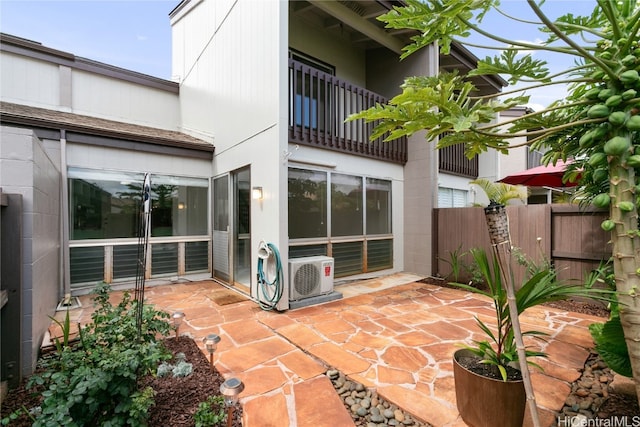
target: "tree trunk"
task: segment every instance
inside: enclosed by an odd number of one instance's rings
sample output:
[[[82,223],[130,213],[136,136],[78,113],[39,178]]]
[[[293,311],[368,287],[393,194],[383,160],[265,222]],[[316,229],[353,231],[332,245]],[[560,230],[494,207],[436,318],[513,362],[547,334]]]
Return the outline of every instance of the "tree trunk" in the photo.
[[[632,167],[622,166],[620,157],[610,157],[609,171],[610,175],[610,194],[611,198],[610,215],[616,226],[611,235],[614,273],[620,312],[620,318],[630,358],[634,381],[639,403],[640,403],[640,301],[638,297],[640,293],[640,237],[638,233],[638,208],[636,204],[635,177],[635,172]],[[621,202],[631,202],[634,208],[631,212],[624,212],[619,207]]]

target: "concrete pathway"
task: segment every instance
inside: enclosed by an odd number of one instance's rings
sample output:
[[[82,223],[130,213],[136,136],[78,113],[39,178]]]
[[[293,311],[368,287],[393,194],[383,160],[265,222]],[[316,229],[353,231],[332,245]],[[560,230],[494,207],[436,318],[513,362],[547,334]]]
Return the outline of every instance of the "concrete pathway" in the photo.
[[[474,322],[474,315],[491,322],[491,302],[476,295],[417,282],[418,277],[405,274],[396,275],[339,286],[343,299],[280,313],[263,310],[251,300],[220,306],[213,302],[212,295],[225,288],[213,281],[159,286],[145,290],[145,301],[169,312],[182,311],[187,315],[179,333],[191,335],[202,348],[202,337],[214,332],[222,338],[214,355],[215,366],[223,376],[240,378],[246,387],[241,396],[244,412],[243,427],[338,427],[355,425],[324,373],[329,366],[338,369],[352,379],[377,390],[380,396],[409,412],[416,418],[438,427],[465,426],[456,409],[451,356],[461,343],[483,338]],[[561,409],[570,389],[570,383],[577,379],[593,344],[587,328],[590,323],[602,321],[598,318],[544,307],[529,309],[521,318],[523,330],[535,329],[549,333],[547,341],[530,341],[550,354],[548,360],[539,360],[545,372],[532,371],[532,377],[536,398],[545,426],[555,425],[555,412]],[[82,297],[84,308],[74,311],[75,318],[87,319],[91,311],[89,297]]]

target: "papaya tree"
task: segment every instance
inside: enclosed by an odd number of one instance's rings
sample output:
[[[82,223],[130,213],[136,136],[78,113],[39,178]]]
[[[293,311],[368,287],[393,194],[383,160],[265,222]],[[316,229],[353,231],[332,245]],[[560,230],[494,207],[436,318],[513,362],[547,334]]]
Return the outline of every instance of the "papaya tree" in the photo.
[[[462,143],[469,159],[491,148],[507,154],[510,138],[528,135],[527,145],[548,150],[543,158],[545,164],[574,159],[564,178],[573,181],[580,177],[579,184],[590,202],[609,209],[609,217],[601,226],[611,233],[613,267],[619,306],[619,314],[637,391],[640,397],[640,235],[638,227],[638,206],[640,199],[640,187],[636,172],[640,165],[640,49],[638,42],[640,27],[640,6],[636,0],[595,0],[593,12],[588,16],[574,16],[571,12],[552,20],[544,10],[544,1],[525,1],[535,19],[523,19],[503,12],[499,0],[406,0],[404,7],[397,7],[379,18],[389,29],[414,29],[415,35],[402,53],[401,59],[424,47],[436,43],[441,53],[448,54],[453,42],[473,48],[493,49],[492,55],[478,61],[477,66],[469,75],[500,75],[515,87],[494,95],[480,96],[471,82],[463,76],[452,73],[407,78],[401,87],[401,92],[384,105],[377,105],[349,118],[379,121],[371,138],[383,136],[389,140],[424,130],[428,141],[436,141],[437,149]],[[535,25],[547,38],[537,43],[509,39],[485,30],[482,23],[487,14],[497,12],[504,19],[513,20],[519,25]],[[500,123],[496,117],[504,110],[528,103],[530,90],[569,84],[567,94],[544,108]],[[533,53],[545,51],[571,59],[572,65],[561,71],[551,72],[545,61],[536,58]],[[473,32],[488,41],[481,46],[468,38]]]

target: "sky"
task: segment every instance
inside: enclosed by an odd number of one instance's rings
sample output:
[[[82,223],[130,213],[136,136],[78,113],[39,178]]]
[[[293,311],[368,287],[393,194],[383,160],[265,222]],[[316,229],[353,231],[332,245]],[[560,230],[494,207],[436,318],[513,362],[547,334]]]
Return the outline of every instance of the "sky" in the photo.
[[[171,31],[168,14],[179,4],[180,0],[77,0],[73,1],[47,0],[0,0],[0,31],[6,33],[39,42],[46,46],[86,58],[165,79],[171,80]],[[542,37],[532,25],[506,23],[498,14],[488,15],[483,24],[484,29],[514,38],[534,42]],[[543,7],[551,18],[569,12],[579,15],[589,15],[595,4],[595,0],[547,0]],[[548,90],[541,90],[531,93],[530,106],[539,109],[566,93],[564,88],[555,87]],[[502,7],[506,12],[522,17],[532,17],[524,0],[502,0]],[[573,62],[550,57],[536,53],[536,57],[549,60],[554,68],[569,65]],[[473,52],[480,57],[487,56],[490,52],[472,48]]]
[[[115,0],[108,1],[93,0],[58,1],[54,0],[0,0],[0,31],[6,33],[41,43],[46,46],[86,58],[165,79],[171,79],[171,32],[169,13],[179,4],[180,0],[139,0],[135,1]]]

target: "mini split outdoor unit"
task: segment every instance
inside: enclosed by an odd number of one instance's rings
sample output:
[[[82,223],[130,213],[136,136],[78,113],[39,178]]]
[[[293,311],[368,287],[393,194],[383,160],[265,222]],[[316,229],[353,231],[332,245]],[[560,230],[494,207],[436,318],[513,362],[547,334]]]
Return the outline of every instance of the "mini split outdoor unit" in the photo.
[[[289,300],[294,301],[325,294],[333,292],[334,262],[334,258],[323,256],[314,256],[289,260]]]

